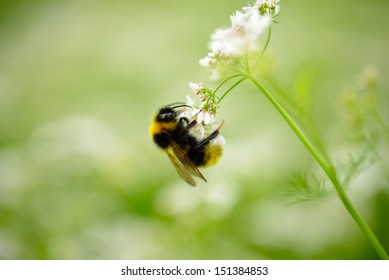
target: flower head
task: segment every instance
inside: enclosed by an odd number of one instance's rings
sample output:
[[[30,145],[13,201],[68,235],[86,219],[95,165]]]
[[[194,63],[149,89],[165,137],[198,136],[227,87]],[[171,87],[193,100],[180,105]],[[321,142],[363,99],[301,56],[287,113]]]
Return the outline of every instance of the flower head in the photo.
[[[200,138],[203,138],[209,135],[216,129],[220,126],[216,122],[216,116],[217,110],[219,106],[216,101],[213,92],[202,83],[196,83],[190,82],[189,86],[196,95],[198,96],[199,102],[195,99],[189,96],[186,96],[186,105],[188,105],[187,109],[181,115],[186,118],[190,121],[196,120],[197,124],[191,131]],[[213,140],[221,144],[225,142],[222,136],[218,137]]]
[[[211,90],[205,87],[203,83],[199,83],[197,84],[192,82],[188,84],[192,91],[199,97],[200,103],[199,107],[195,104],[195,100],[188,96],[186,97],[187,101],[187,105],[191,107],[190,109],[192,117],[194,116],[198,123],[204,126],[210,125],[215,121],[215,117],[218,106],[214,100],[214,96]]]
[[[262,14],[277,15],[279,12],[279,5],[275,4],[279,2],[279,0],[257,0],[256,3],[256,4],[259,8],[260,13]]]
[[[201,66],[211,68],[213,71],[211,78],[219,78],[220,66],[242,56],[246,53],[251,52],[260,52],[260,46],[258,39],[271,23],[272,17],[278,14],[279,9],[277,4],[278,0],[258,0],[251,6],[249,5],[242,8],[242,11],[237,11],[230,16],[231,26],[227,28],[218,28],[211,34],[210,51],[206,57],[202,58],[199,62]]]

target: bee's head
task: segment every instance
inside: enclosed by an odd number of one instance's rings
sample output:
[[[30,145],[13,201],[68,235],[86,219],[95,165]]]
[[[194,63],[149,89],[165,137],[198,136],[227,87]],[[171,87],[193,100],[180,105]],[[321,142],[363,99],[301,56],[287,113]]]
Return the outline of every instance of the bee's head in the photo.
[[[169,107],[164,107],[160,109],[156,117],[156,121],[159,122],[175,122],[177,117],[177,113],[173,108]]]
[[[161,108],[158,113],[156,117],[156,121],[159,122],[174,122],[177,120],[177,116],[184,112],[186,110],[182,108],[185,107],[191,108],[191,106],[185,104],[180,102],[176,102],[178,103],[173,103],[164,107]],[[178,109],[177,111],[177,107],[182,109]]]

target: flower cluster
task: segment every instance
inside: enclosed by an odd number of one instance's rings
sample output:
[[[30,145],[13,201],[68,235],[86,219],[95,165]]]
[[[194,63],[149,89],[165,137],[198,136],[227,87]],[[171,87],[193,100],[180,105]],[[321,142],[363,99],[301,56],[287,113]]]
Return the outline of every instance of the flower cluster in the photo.
[[[279,12],[278,0],[256,0],[255,4],[243,7],[241,11],[237,11],[230,16],[231,24],[230,28],[218,28],[211,36],[210,51],[206,57],[199,61],[202,66],[211,68],[213,71],[211,78],[218,78],[222,65],[229,65],[230,62],[240,58],[247,53],[255,52],[259,54],[260,48],[258,40],[260,36],[269,26],[272,20]],[[195,133],[201,137],[205,137],[221,126],[216,124],[216,112],[219,106],[219,100],[213,91],[206,87],[201,83],[189,83],[189,86],[199,99],[200,105],[196,104],[195,100],[188,96],[186,98],[187,109],[182,113],[189,121],[196,120],[198,125],[193,129]],[[215,140],[224,143],[224,138],[220,135]]]
[[[220,64],[230,61],[243,55],[248,52],[259,52],[260,48],[258,40],[259,36],[265,31],[270,24],[273,17],[279,13],[279,6],[276,4],[279,0],[258,0],[251,6],[246,6],[242,8],[242,11],[237,11],[232,15],[230,16],[231,26],[227,28],[218,28],[211,36],[210,51],[207,56],[199,60],[200,65],[214,70],[211,78],[217,79],[219,75],[217,69]]]
[[[185,116],[189,121],[196,120],[198,125],[194,127],[193,132],[201,138],[206,137],[216,129],[219,127],[216,123],[216,113],[219,106],[216,101],[213,92],[209,88],[205,87],[203,83],[199,83],[197,84],[192,82],[188,84],[192,90],[198,97],[200,101],[200,105],[197,104],[195,99],[193,99],[189,96],[186,96],[186,105],[188,105],[188,109],[183,112],[183,116]],[[220,134],[213,140],[220,144],[224,144],[225,140]]]
[[[219,106],[216,104],[211,90],[210,90],[203,85],[203,83],[196,84],[191,82],[189,86],[193,91],[199,98],[201,103],[199,107],[194,106],[195,101],[188,96],[187,97],[187,104],[193,108],[192,113],[197,118],[197,122],[205,126],[210,124],[214,122],[215,120],[216,111]]]

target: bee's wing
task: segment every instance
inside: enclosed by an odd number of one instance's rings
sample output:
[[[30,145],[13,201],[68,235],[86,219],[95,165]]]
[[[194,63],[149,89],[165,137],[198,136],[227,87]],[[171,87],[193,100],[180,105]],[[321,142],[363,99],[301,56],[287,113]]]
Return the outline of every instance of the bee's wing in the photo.
[[[189,159],[184,151],[173,141],[172,142],[171,149],[168,149],[167,152],[169,158],[173,164],[181,178],[183,179],[191,185],[194,186],[197,185],[192,177],[192,175],[202,179],[202,180],[206,181],[206,180],[202,174],[198,169],[194,163]]]
[[[184,167],[172,153],[173,152],[168,151],[167,154],[173,165],[182,179],[192,186],[196,186],[196,183],[190,173],[188,173]]]
[[[193,162],[180,147],[177,143],[173,142],[171,146],[172,150],[173,148],[174,153],[179,161],[183,166],[187,172],[205,181],[206,183],[206,180],[195,164]]]

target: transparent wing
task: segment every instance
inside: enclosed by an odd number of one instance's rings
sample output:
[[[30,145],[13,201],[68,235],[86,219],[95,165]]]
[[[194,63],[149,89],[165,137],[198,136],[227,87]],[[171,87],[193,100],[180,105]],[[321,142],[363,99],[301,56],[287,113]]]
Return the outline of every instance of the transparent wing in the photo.
[[[187,172],[183,166],[178,160],[171,152],[167,152],[168,156],[172,163],[175,168],[182,179],[192,186],[196,186],[196,183],[191,175]]]
[[[206,180],[202,174],[198,169],[194,163],[189,159],[184,151],[173,141],[172,142],[171,148],[167,150],[167,155],[168,153],[169,158],[176,169],[178,173],[181,177],[183,179],[191,185],[194,186],[197,185],[192,177],[192,175],[197,177],[205,181],[206,183]]]
[[[183,166],[186,171],[192,175],[197,177],[205,181],[206,183],[206,180],[195,164],[193,162],[186,154],[178,145],[177,143],[173,142],[172,143],[171,147],[175,155],[179,161]]]

